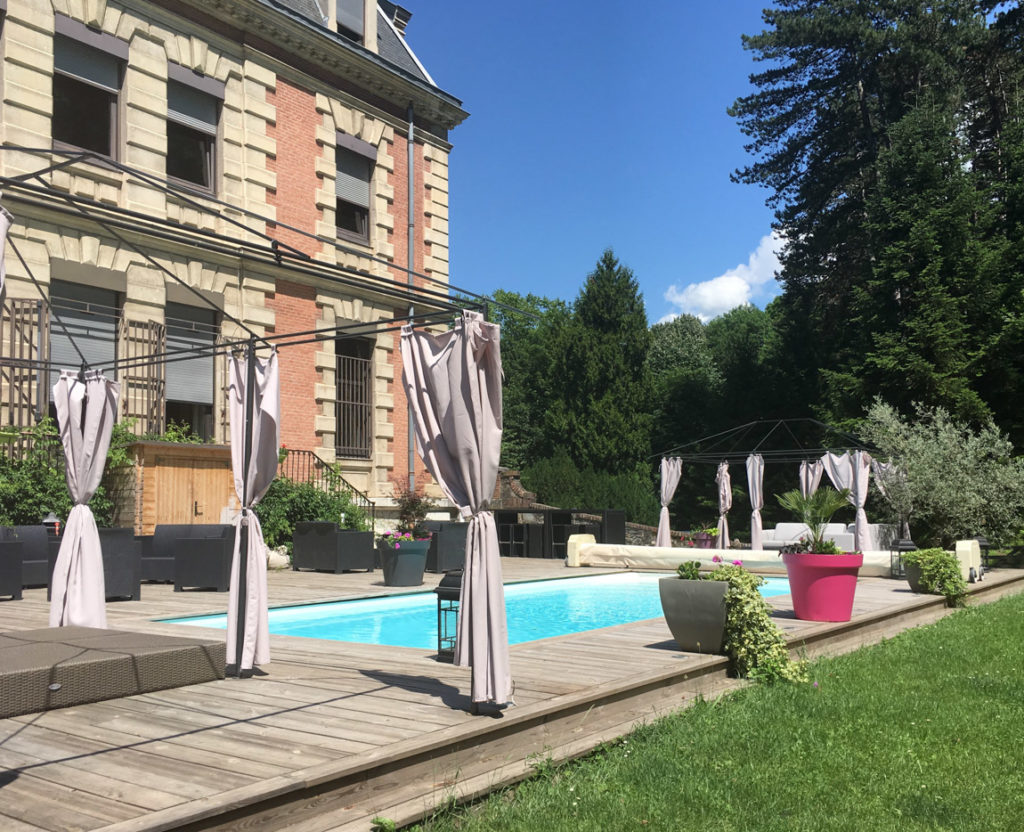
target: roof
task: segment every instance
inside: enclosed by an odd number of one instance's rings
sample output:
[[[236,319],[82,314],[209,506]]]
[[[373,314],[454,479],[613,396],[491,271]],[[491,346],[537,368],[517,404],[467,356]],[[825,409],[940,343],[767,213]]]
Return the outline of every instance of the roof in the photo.
[[[433,86],[437,86],[412,51],[403,37],[398,34],[387,12],[394,16],[396,5],[385,0],[378,8],[377,51],[380,58],[416,78]],[[309,20],[319,26],[325,26],[328,21],[319,0],[274,0],[277,4]]]
[[[315,22],[320,25],[325,25],[326,15],[324,11],[317,0],[277,0],[281,5]]]

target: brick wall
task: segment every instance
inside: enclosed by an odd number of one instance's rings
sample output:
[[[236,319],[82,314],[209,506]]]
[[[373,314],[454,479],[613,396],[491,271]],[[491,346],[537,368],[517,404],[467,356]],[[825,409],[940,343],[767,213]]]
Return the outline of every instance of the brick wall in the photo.
[[[267,126],[268,137],[276,139],[277,157],[268,157],[268,166],[275,174],[276,187],[269,192],[268,199],[281,223],[312,232],[322,213],[316,206],[316,193],[320,186],[316,173],[315,158],[323,152],[316,142],[316,129],[319,122],[313,94],[290,84],[279,76],[276,89],[268,92],[268,103],[276,108],[277,122]],[[316,404],[314,388],[320,379],[315,358],[319,345],[311,343],[284,347],[279,354],[281,397],[281,442],[292,450],[314,450],[319,444],[315,429]],[[267,296],[266,306],[274,312],[274,326],[269,331],[280,334],[314,329],[319,316],[314,287],[278,278],[274,294]],[[311,255],[321,247],[316,241],[278,225],[270,224],[267,230],[273,237]]]

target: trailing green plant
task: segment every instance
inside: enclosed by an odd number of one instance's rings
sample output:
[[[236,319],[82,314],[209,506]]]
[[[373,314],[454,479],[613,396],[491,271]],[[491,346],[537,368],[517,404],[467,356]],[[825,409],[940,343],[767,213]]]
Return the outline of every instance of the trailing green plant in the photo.
[[[960,563],[954,552],[938,548],[930,548],[902,553],[904,564],[914,565],[921,569],[921,587],[927,593],[945,596],[948,607],[961,607],[966,604],[967,586],[962,574]]]
[[[810,551],[816,554],[840,554],[841,550],[833,544],[829,551],[825,551],[826,545],[824,538],[825,530],[834,513],[848,504],[849,489],[838,491],[830,487],[823,487],[806,496],[795,489],[776,496],[781,506],[793,512],[808,527]]]
[[[748,571],[738,563],[720,565],[709,573],[700,574],[700,561],[681,563],[676,571],[681,579],[726,581],[729,585],[724,598],[726,617],[723,648],[729,660],[731,672],[737,676],[769,684],[782,681],[797,682],[806,681],[806,667],[804,662],[795,662],[790,658],[784,637],[771,617],[771,609],[758,590],[765,579]]]
[[[350,497],[345,491],[324,489],[308,482],[297,482],[286,477],[277,477],[255,508],[255,512],[260,521],[266,543],[271,547],[285,546],[290,553],[295,525],[300,522],[322,521],[339,523],[339,527],[360,530],[368,530],[368,522],[364,510],[352,502]]]

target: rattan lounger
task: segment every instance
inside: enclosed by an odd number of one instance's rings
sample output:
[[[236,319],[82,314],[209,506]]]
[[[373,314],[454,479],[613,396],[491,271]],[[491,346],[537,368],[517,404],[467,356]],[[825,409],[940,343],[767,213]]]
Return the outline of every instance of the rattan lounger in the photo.
[[[69,626],[0,634],[0,718],[211,681],[224,678],[225,643],[113,630]]]

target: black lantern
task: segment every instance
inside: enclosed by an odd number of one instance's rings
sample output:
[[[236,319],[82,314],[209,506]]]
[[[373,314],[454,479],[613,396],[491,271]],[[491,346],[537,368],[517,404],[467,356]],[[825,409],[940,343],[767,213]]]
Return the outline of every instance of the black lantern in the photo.
[[[902,557],[905,552],[916,551],[918,548],[912,540],[908,539],[897,539],[892,542],[890,550],[891,570],[891,576],[895,578],[902,578],[906,576],[905,570]]]
[[[453,663],[454,657],[460,596],[463,570],[447,571],[434,591],[437,596],[437,632],[437,661]]]
[[[60,532],[61,521],[55,515],[51,510],[46,517],[42,519],[41,523],[46,529],[49,535],[55,536],[59,536]]]

